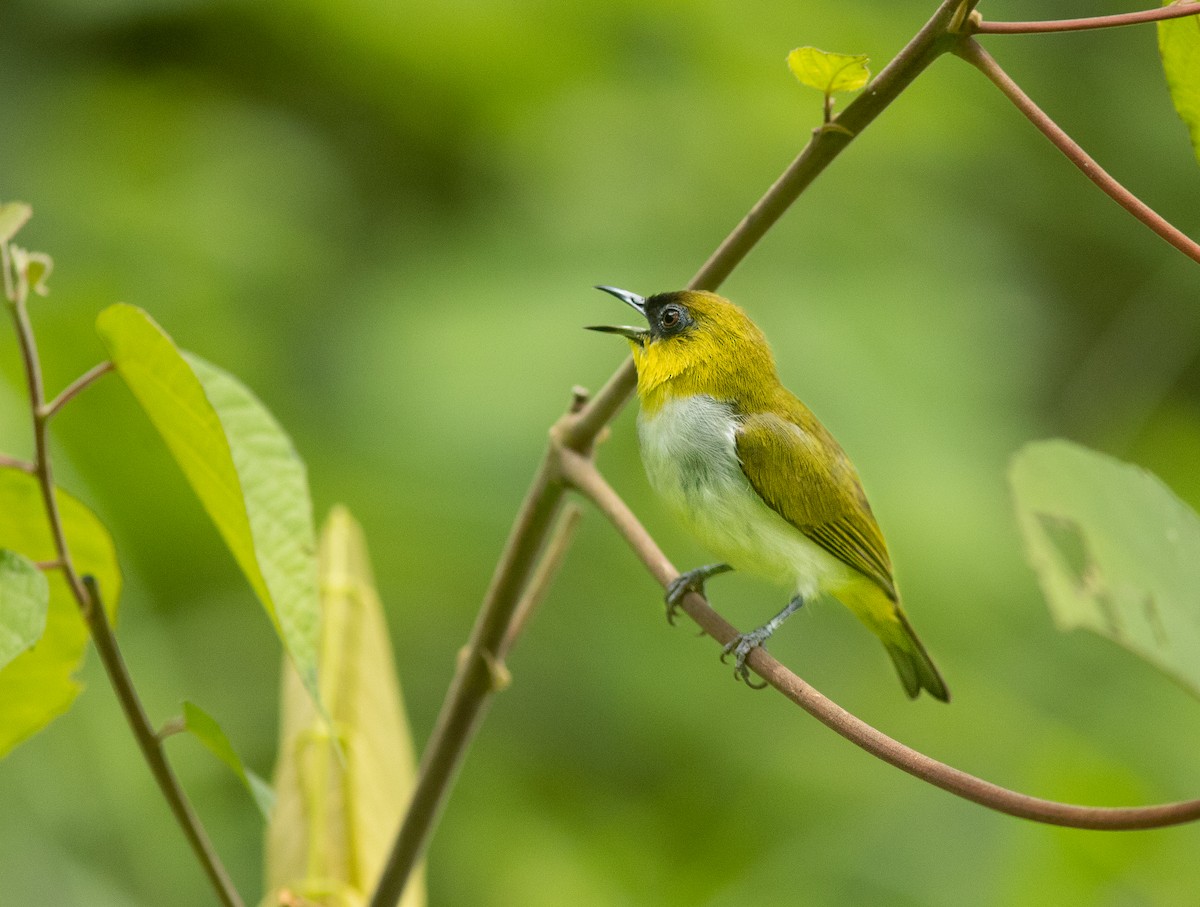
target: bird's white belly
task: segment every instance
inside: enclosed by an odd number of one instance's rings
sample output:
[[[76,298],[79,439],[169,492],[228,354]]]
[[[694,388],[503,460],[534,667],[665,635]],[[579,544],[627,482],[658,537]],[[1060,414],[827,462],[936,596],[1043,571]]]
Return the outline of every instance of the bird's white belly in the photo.
[[[650,416],[641,413],[638,424],[642,457],[651,486],[703,544],[735,568],[795,587],[805,598],[847,579],[849,568],[786,521],[762,501],[743,473],[736,451],[737,422],[731,406],[702,394],[670,401]]]

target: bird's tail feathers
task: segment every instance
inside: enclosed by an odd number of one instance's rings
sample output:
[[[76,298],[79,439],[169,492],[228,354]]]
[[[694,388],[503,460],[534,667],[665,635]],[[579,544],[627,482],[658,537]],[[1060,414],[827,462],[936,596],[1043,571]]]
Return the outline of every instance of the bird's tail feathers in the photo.
[[[949,702],[949,693],[941,676],[908,620],[901,606],[877,585],[864,581],[839,590],[836,594],[865,625],[880,638],[893,662],[906,692],[910,698],[916,698],[923,689],[942,702]]]
[[[949,702],[949,693],[944,681],[920,640],[916,635],[902,610],[896,605],[899,631],[890,639],[885,637],[883,641],[886,649],[894,664],[909,697],[916,698],[921,690],[925,689],[935,698],[944,702]]]

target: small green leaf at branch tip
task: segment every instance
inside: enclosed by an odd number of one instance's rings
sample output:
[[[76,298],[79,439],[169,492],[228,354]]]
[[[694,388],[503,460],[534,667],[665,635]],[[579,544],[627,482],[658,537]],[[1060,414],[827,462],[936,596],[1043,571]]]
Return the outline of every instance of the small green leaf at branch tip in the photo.
[[[1158,42],[1166,79],[1175,109],[1188,128],[1194,153],[1200,162],[1200,16],[1161,20],[1157,24]]]
[[[870,72],[866,64],[869,58],[865,55],[850,55],[826,52],[813,47],[800,47],[791,51],[787,58],[788,66],[801,83],[814,88],[828,96],[835,93],[857,91],[864,87],[870,79]]]
[[[168,335],[141,309],[120,303],[100,312],[96,326],[116,369],[164,441],[258,597],[312,697],[319,696],[316,673],[319,609],[316,586],[316,545],[306,470],[287,435],[258,399],[236,379],[198,357],[180,351]]]
[[[264,819],[269,819],[274,803],[274,791],[260,776],[247,769],[218,723],[208,712],[186,700],[183,704],[183,727],[232,771],[253,799]]]
[[[1200,698],[1200,518],[1156,477],[1142,469],[1062,440],[1028,444],[1013,457],[1008,477],[1027,554],[1059,629],[1085,628],[1111,640],[1172,677]]]
[[[0,757],[44,728],[68,710],[82,688],[74,676],[81,666],[88,647],[89,632],[64,573],[56,570],[44,575],[49,595],[44,631],[37,642],[0,669]],[[0,547],[16,551],[33,563],[57,561],[57,551],[47,520],[39,480],[20,468],[0,468]],[[110,621],[115,621],[122,586],[112,538],[91,510],[63,491],[56,492],[65,537],[77,572],[96,576]]]
[[[34,563],[13,551],[0,548],[0,670],[39,641],[45,630],[49,600],[49,586],[46,578]]]
[[[14,201],[0,204],[0,243],[8,243],[32,217],[32,207],[26,203]]]

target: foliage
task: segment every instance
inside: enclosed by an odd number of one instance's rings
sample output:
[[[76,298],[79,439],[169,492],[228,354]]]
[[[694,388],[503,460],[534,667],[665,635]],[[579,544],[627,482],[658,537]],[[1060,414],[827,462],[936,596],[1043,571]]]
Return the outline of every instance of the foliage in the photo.
[[[900,45],[931,4],[901,2],[858,22],[841,4],[769,5],[752,18],[720,8],[482,6],[478,16],[436,6],[389,10],[369,3],[153,4],[19,4],[0,39],[0,74],[9,78],[0,141],[11,191],[37,202],[0,204],[0,241],[8,244],[19,294],[45,295],[51,259],[10,243],[17,234],[56,249],[54,302],[33,310],[52,385],[94,363],[99,348],[81,325],[118,295],[134,295],[186,345],[242,374],[261,396],[174,343],[137,307],[111,307],[98,324],[107,350],[214,524],[214,534],[111,379],[55,419],[51,436],[62,483],[90,502],[118,539],[129,588],[122,591],[112,539],[89,508],[56,491],[76,569],[96,577],[110,613],[124,596],[121,639],[153,713],[186,696],[211,704],[224,727],[187,701],[183,724],[246,783],[271,754],[275,647],[248,603],[256,596],[327,707],[346,765],[309,699],[287,680],[277,783],[284,816],[314,801],[335,824],[345,802],[397,804],[412,770],[406,729],[375,725],[401,716],[379,616],[339,629],[368,647],[341,649],[330,671],[316,618],[305,450],[320,499],[349,498],[371,534],[414,717],[428,727],[546,427],[572,382],[602,383],[612,352],[582,336],[588,283],[678,287],[725,223],[735,220],[797,145],[795,103],[769,65],[789,45],[846,28],[877,57]],[[1096,206],[1047,149],[1020,141],[994,93],[947,60],[821,181],[820,216],[789,217],[729,286],[775,337],[785,376],[847,443],[889,531],[907,597],[957,692],[952,715],[900,710],[869,648],[829,610],[776,647],[837,698],[961,764],[1081,802],[1144,802],[1190,789],[1197,741],[1163,684],[1076,638],[1052,636],[1032,603],[997,482],[1008,454],[1029,437],[1063,433],[1157,469],[1190,502],[1198,501],[1194,280],[1110,207]],[[1173,903],[1194,891],[1193,832],[1115,839],[999,821],[893,779],[764,699],[750,702],[681,635],[662,628],[657,593],[606,534],[588,527],[536,629],[514,658],[515,683],[470,759],[430,867],[434,903],[550,903],[811,901],[1015,904],[1124,898]],[[0,671],[0,812],[40,819],[0,824],[0,873],[11,901],[210,903],[142,768],[116,741],[104,691],[22,746],[75,699],[87,632],[47,531],[37,477],[6,459],[0,474],[0,547],[25,560],[0,560],[0,614],[39,563],[48,578],[47,630]],[[1030,53],[1022,79],[1140,193],[1186,227],[1194,163],[1171,147],[1168,99],[1115,32],[1067,55]],[[352,898],[362,898],[396,813],[373,812],[369,858],[320,824],[273,824],[267,888],[317,893],[315,864],[354,874]],[[1082,465],[1058,483],[1021,472],[1044,514],[1029,539],[1046,572],[1062,566],[1045,526],[1073,520],[1107,578],[1109,525],[1083,480],[1123,490],[1129,473]],[[242,890],[258,888],[260,822],[241,794],[226,798],[181,748],[178,764]],[[600,455],[653,531],[696,563],[644,495],[626,422]],[[0,344],[0,451],[16,454],[29,442],[20,355]],[[731,580],[719,601],[739,618],[762,611],[761,596]],[[332,782],[300,778],[295,739],[307,739]],[[1161,488],[1132,479],[1128,507],[1163,510]],[[391,762],[363,766],[349,740],[378,736]],[[754,808],[732,810],[708,789],[741,785]],[[1176,103],[1187,85],[1164,39],[1163,54]],[[244,591],[215,543],[219,533],[253,592]],[[27,618],[40,596],[17,593]],[[82,676],[101,685],[94,658]]]
[[[45,628],[34,645],[0,669],[0,754],[4,753],[41,730],[70,707],[82,689],[75,676],[82,666],[89,635],[63,575],[53,571],[47,578],[48,600]],[[0,547],[15,551],[34,562],[54,560],[55,552],[38,483],[33,476],[13,468],[0,469]],[[79,570],[95,577],[104,594],[111,618],[115,619],[121,592],[121,579],[113,543],[107,530],[91,510],[67,493],[58,491],[64,531]],[[14,588],[11,575],[4,577],[6,593]]]
[[[1165,74],[1175,108],[1189,130],[1194,151],[1200,161],[1200,19],[1191,17],[1167,20],[1158,23],[1158,40]]]
[[[1200,610],[1196,605],[1196,590],[1200,588],[1200,518],[1149,472],[1062,441],[1026,445],[1013,459],[1010,474],[1020,525],[1030,558],[1059,627],[1065,630],[1083,627],[1107,637],[1176,678],[1195,695],[1200,696]]]

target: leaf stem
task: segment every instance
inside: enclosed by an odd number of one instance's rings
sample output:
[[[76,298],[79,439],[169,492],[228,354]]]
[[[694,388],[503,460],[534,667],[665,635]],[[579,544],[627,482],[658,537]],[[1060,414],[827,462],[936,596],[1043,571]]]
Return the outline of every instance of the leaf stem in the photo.
[[[952,767],[896,741],[837,705],[774,659],[766,650],[760,647],[752,650],[747,662],[760,677],[829,728],[872,755],[934,786],[993,810],[1047,824],[1094,830],[1128,830],[1157,828],[1200,820],[1200,799],[1140,807],[1090,807],[1043,799],[1013,791]],[[591,461],[568,449],[561,450],[561,468],[565,482],[597,506],[664,589],[679,574],[619,495],[611,488]],[[682,601],[681,608],[717,643],[723,645],[737,637],[737,630],[712,609],[703,597],[693,592]]]
[[[1158,235],[1191,259],[1200,263],[1200,245],[1174,226],[1143,202],[1108,173],[1027,96],[978,42],[967,38],[956,47],[955,53],[982,72],[1063,154],[1106,194]]]
[[[976,34],[1032,34],[1091,30],[1134,25],[1200,14],[1200,2],[1179,2],[1174,4],[1141,11],[1103,16],[1058,20],[1014,22],[991,22],[978,19],[970,29]]]
[[[44,406],[43,414],[46,419],[53,417],[63,406],[98,379],[116,368],[112,361],[105,361],[95,366],[67,387],[53,400]]]
[[[0,453],[0,468],[7,468],[16,469],[31,474],[35,474],[35,468],[33,464],[23,460],[5,455]]]
[[[59,564],[90,631],[103,665],[149,768],[223,905],[227,907],[243,907],[243,902],[215,851],[171,767],[145,712],[114,635],[93,577],[79,577],[72,561],[58,504],[48,446],[48,419],[57,406],[46,407],[38,351],[24,297],[14,289],[8,276],[10,263],[6,244],[0,243],[6,290],[15,325],[29,389],[35,450],[33,473],[38,479]],[[74,394],[87,385],[76,382]],[[64,402],[70,397],[60,396],[59,401]]]

